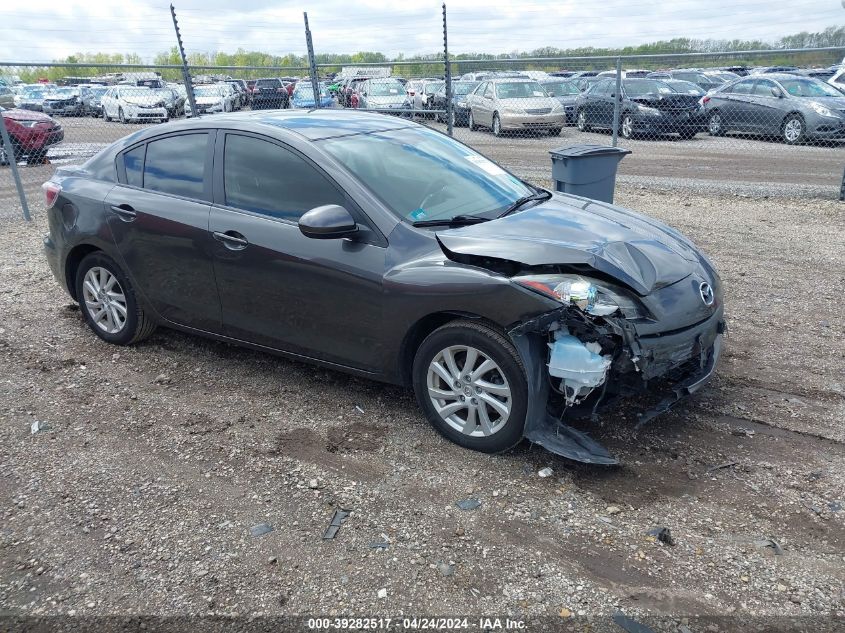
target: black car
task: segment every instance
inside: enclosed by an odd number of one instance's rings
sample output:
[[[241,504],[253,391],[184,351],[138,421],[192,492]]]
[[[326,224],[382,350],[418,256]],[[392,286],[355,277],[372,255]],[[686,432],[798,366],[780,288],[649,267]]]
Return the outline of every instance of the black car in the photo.
[[[43,239],[47,260],[59,284],[80,304],[82,317],[101,340],[122,346],[140,341],[162,326],[279,354],[371,379],[412,387],[427,418],[444,435],[465,447],[490,452],[505,450],[525,437],[559,454],[587,462],[608,464],[616,462],[600,445],[565,423],[577,411],[589,413],[621,396],[668,388],[673,399],[644,415],[651,416],[705,384],[714,372],[725,329],[720,278],[708,260],[685,236],[655,220],[618,207],[529,185],[467,146],[439,132],[406,120],[359,111],[321,109],[229,114],[177,121],[141,130],[109,146],[81,167],[62,167],[44,186],[50,233]]]
[[[576,107],[577,97],[582,93],[575,81],[565,80],[550,80],[540,80],[539,82],[548,93],[559,101],[564,107],[566,115],[566,125],[574,125],[576,120]]]
[[[452,93],[452,125],[456,127],[468,125],[469,109],[466,100],[466,96],[476,88],[480,82],[472,81],[455,81],[451,83]],[[434,95],[431,104],[431,109],[438,110],[447,110],[446,86],[445,82]],[[438,121],[446,123],[446,114],[437,113],[436,117]]]
[[[689,139],[706,130],[706,119],[698,95],[680,93],[660,80],[635,78],[621,81],[622,93],[620,101],[619,132],[625,138],[640,136],[653,137],[670,134],[678,134],[681,138]],[[591,86],[589,90],[579,96],[576,107],[576,120],[579,130],[587,131],[593,128],[613,129],[616,86],[615,80],[606,79]]]
[[[266,109],[275,109],[288,108],[290,100],[288,91],[281,79],[275,78],[265,78],[256,80],[252,90],[252,102],[251,106],[253,110]]]
[[[673,70],[669,71],[659,71],[648,74],[648,78],[662,80],[677,80],[690,82],[696,84],[706,92],[722,86],[725,82],[713,75],[708,75],[696,70]]]

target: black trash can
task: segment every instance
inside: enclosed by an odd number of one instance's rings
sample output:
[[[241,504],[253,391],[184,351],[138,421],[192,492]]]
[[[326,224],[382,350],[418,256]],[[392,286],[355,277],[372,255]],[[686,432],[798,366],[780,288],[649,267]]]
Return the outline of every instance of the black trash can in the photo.
[[[616,147],[600,145],[574,145],[556,149],[550,152],[552,159],[552,177],[556,191],[569,193],[609,203],[613,203],[616,173],[619,162],[632,151]]]

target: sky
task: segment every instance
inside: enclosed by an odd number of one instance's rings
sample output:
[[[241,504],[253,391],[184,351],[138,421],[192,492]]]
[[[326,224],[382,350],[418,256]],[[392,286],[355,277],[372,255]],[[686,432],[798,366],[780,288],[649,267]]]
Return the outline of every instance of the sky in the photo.
[[[845,19],[842,0],[674,0],[604,0],[599,3],[580,0],[451,0],[447,1],[450,53],[528,51],[544,46],[563,48],[634,45],[673,37],[774,40],[783,35],[841,25]],[[307,10],[316,52],[337,53],[378,50],[390,56],[437,52],[442,46],[441,2],[428,0],[301,0],[174,0],[187,52],[233,52],[240,47],[279,55],[306,52],[302,13]],[[145,62],[176,44],[168,4],[151,0],[31,0],[7,3],[0,11],[0,61],[51,61],[78,52],[139,53]]]

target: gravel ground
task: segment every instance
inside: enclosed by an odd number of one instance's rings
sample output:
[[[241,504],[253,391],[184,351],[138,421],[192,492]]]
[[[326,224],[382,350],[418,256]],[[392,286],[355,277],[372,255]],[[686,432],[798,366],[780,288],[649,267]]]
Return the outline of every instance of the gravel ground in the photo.
[[[691,236],[713,259],[725,282],[730,333],[718,375],[706,390],[640,431],[633,431],[634,402],[585,427],[623,460],[618,469],[577,465],[526,445],[496,456],[473,453],[446,442],[427,425],[408,391],[166,330],[132,349],[107,346],[86,329],[79,312],[53,281],[40,249],[44,212],[30,225],[6,216],[0,245],[0,527],[0,615],[200,615],[217,614],[498,615],[541,620],[536,631],[572,621],[602,631],[616,609],[671,630],[709,631],[747,629],[747,622],[788,622],[775,618],[845,616],[845,318],[842,313],[844,215],[840,203],[824,200],[766,200],[655,191],[623,184],[616,201],[661,218]],[[352,512],[333,540],[323,540],[324,531],[338,508]],[[669,527],[674,546],[646,533],[654,527]],[[478,499],[475,510],[460,510],[456,501]]]

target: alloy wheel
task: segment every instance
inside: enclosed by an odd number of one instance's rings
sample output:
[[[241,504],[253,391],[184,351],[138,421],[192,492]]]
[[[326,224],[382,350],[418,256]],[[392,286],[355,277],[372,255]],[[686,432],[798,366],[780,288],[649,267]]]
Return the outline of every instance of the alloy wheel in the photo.
[[[623,118],[622,127],[622,136],[627,139],[631,138],[633,134],[633,122],[632,118],[628,115]]]
[[[721,134],[721,119],[720,114],[716,113],[712,113],[708,121],[708,130],[710,134],[715,136]]]
[[[451,427],[463,434],[474,437],[488,437],[500,431],[506,424],[510,415],[512,399],[511,389],[503,371],[495,361],[482,351],[472,346],[457,345],[442,349],[432,360],[427,371],[427,385],[429,397],[437,413]]]
[[[586,119],[586,113],[582,110],[578,113],[577,120],[577,126],[580,131],[585,131],[587,126]]]
[[[795,143],[803,136],[803,123],[800,118],[795,117],[788,120],[784,126],[784,130],[783,132],[785,140],[789,143]]]
[[[105,268],[101,267],[92,267],[86,274],[82,285],[84,305],[93,323],[100,329],[109,334],[116,334],[124,328],[127,316],[127,302],[122,288],[116,276]]]

